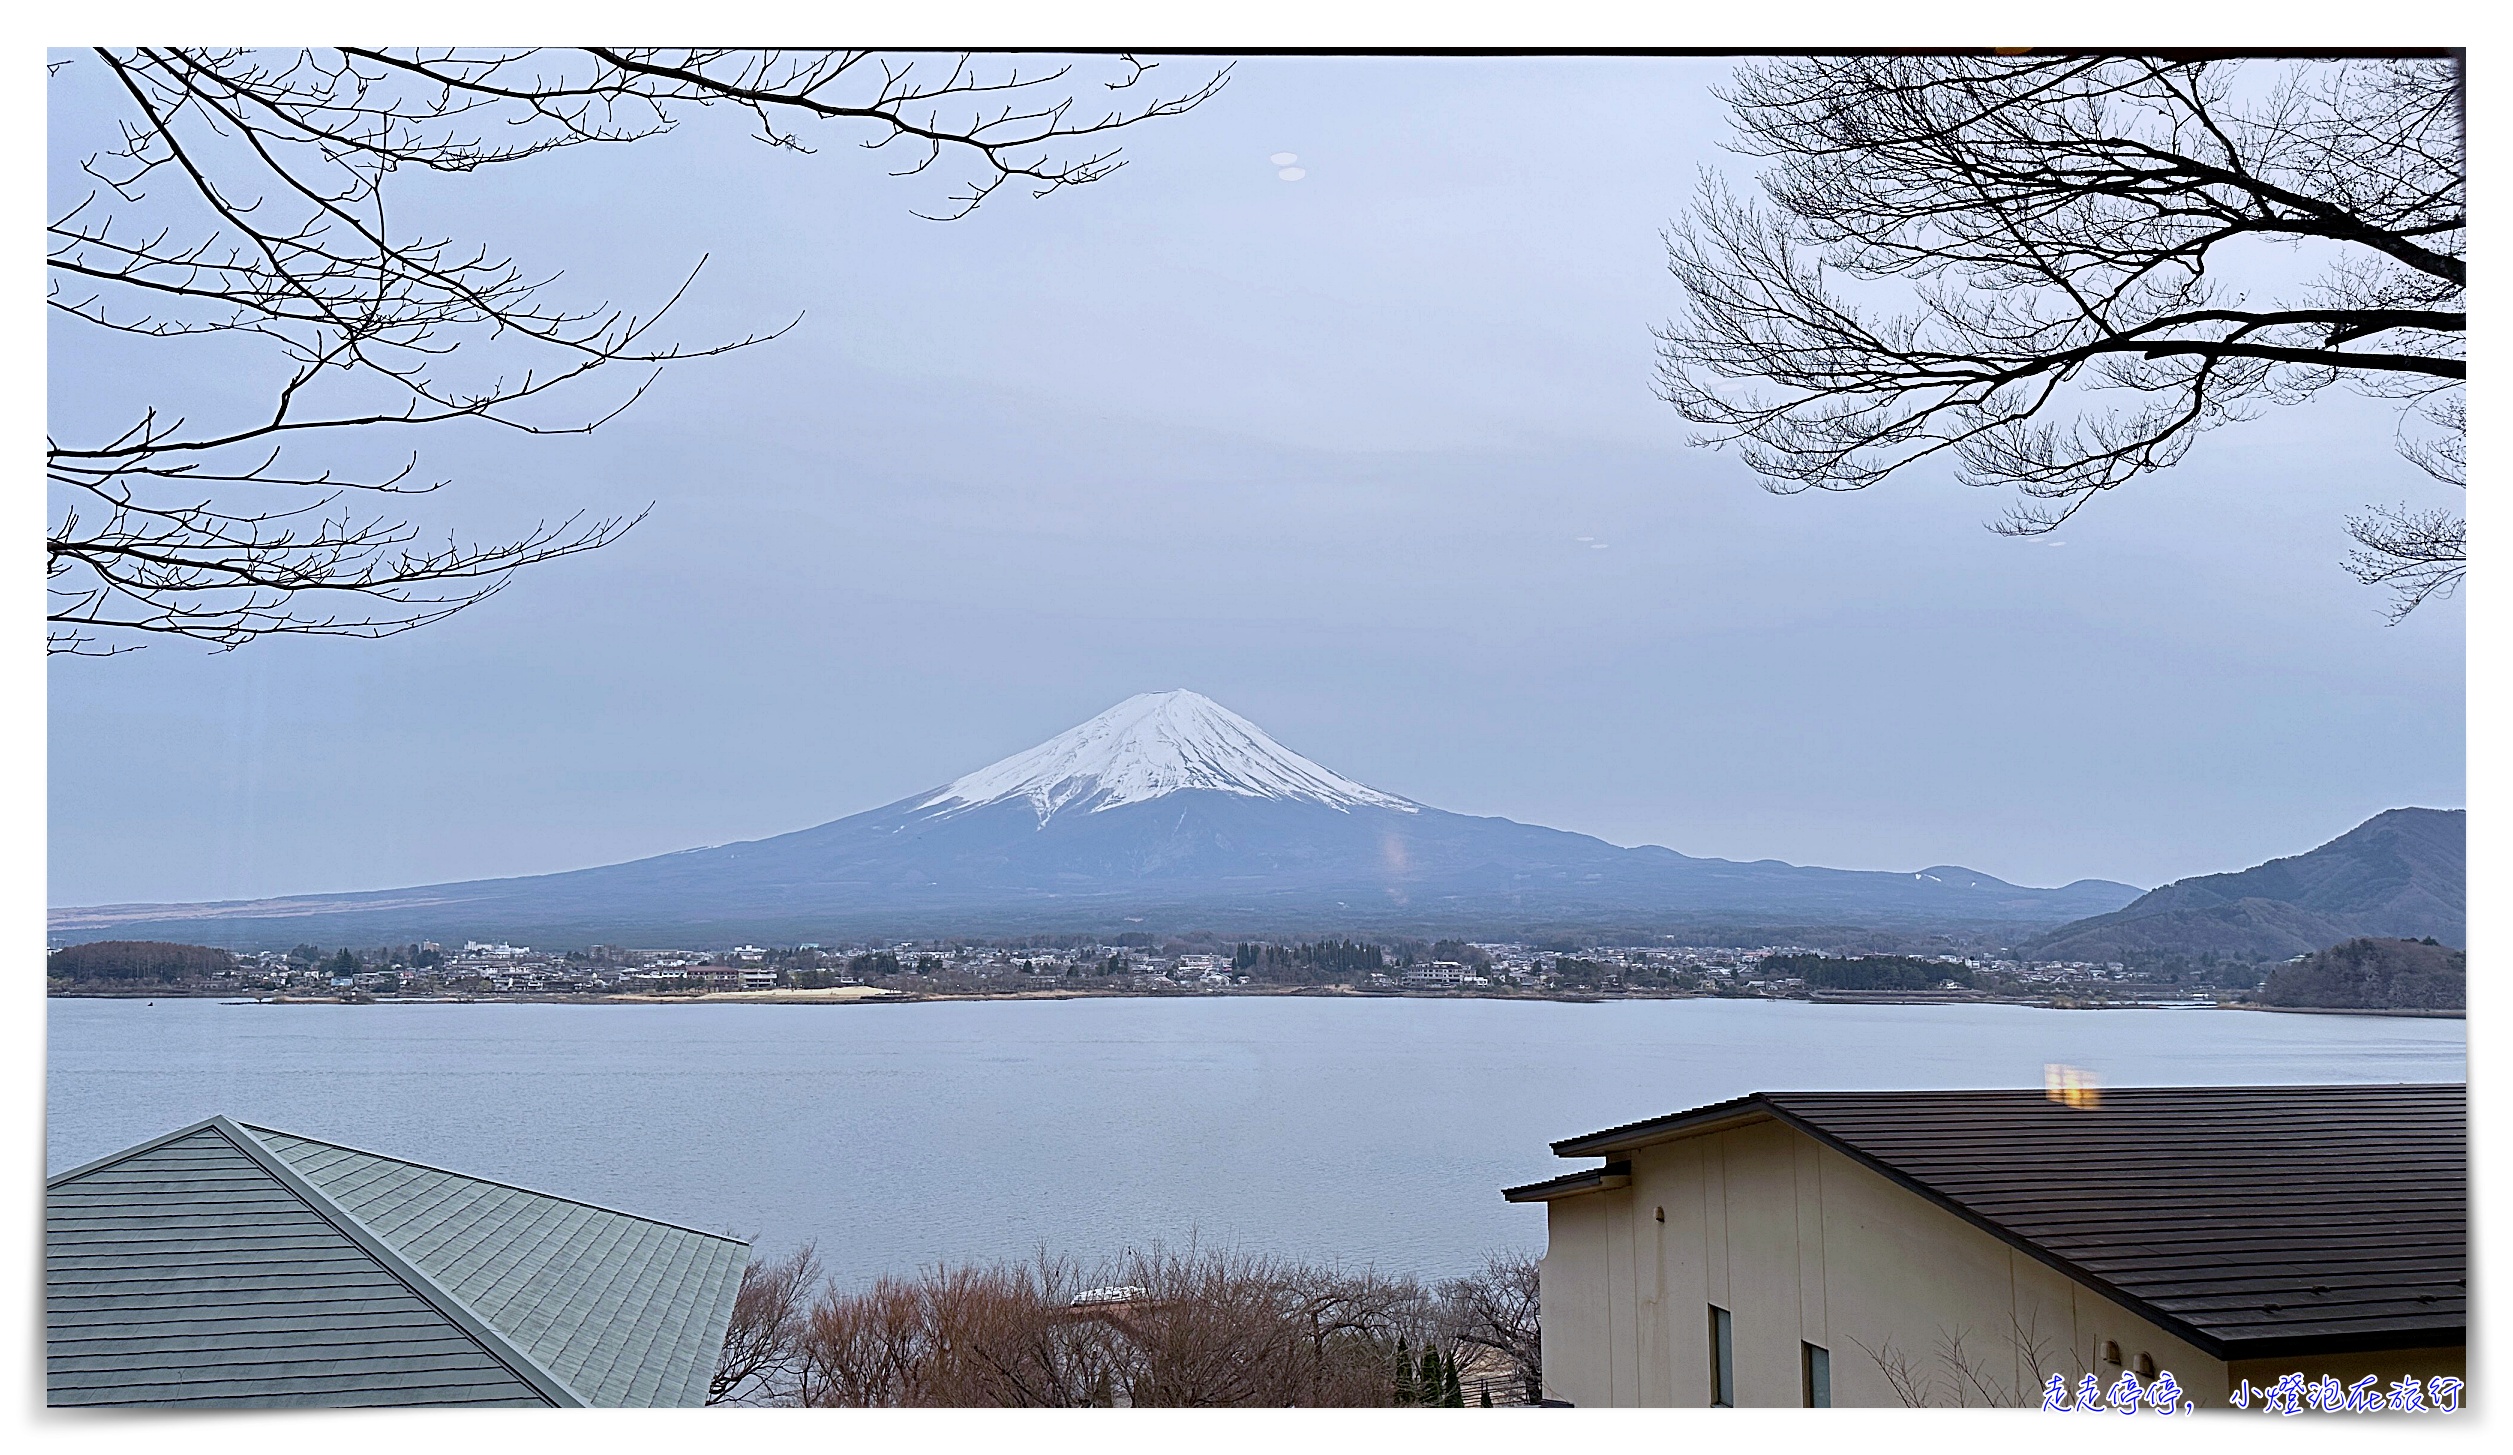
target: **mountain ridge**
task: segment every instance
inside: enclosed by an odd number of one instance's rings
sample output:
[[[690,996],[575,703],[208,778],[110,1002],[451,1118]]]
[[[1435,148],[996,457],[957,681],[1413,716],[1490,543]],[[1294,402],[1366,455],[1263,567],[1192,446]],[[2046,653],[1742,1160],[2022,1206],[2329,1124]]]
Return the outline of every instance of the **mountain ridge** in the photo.
[[[1362,785],[1300,756],[1211,700],[1183,690],[1132,697],[1075,728],[930,791],[787,834],[558,873],[364,892],[189,905],[94,906],[53,912],[56,939],[163,933],[241,948],[307,939],[367,944],[450,937],[701,944],[721,938],[842,939],[933,933],[1004,934],[1149,926],[1256,932],[1422,928],[1445,932],[1748,920],[1874,925],[2050,925],[2129,904],[2137,889],[2094,879],[2053,890],[2022,887],[1955,865],[1906,874],[1695,858],[1655,844],[1628,848],[1560,829],[1446,812]]]
[[[2386,810],[2316,848],[2237,871],[2197,876],[2159,887],[2115,911],[2066,924],[2027,944],[2027,951],[2045,958],[2120,961],[2138,955],[2208,953],[2266,961],[2310,953],[2356,938],[2438,939],[2455,948],[2466,944],[2466,810],[2407,807]]]

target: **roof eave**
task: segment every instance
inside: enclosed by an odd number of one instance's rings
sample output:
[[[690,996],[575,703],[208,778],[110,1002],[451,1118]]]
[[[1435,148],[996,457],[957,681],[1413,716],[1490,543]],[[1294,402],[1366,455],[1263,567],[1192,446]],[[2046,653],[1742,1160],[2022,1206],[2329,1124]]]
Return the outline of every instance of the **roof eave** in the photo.
[[[1505,1200],[1514,1203],[1545,1203],[1564,1198],[1626,1187],[1630,1184],[1629,1163],[1619,1162],[1534,1183],[1504,1188],[1502,1194]]]
[[[2425,1326],[2336,1334],[2276,1336],[2218,1341],[2224,1351],[2219,1357],[2232,1361],[2305,1356],[2349,1354],[2466,1346],[2466,1322],[2447,1325]]]
[[[222,1116],[215,1116],[175,1129],[135,1145],[118,1150],[48,1177],[44,1186],[49,1190],[113,1165],[155,1150],[168,1144],[207,1129],[218,1128],[223,1131],[235,1125]]]
[[[1640,1148],[1767,1121],[1780,1122],[2083,1285],[2216,1358],[2227,1360],[2433,1347],[2465,1342],[2465,1325],[2336,1334],[2227,1339],[2208,1332],[2124,1290],[2100,1276],[1794,1114],[1771,1100],[1772,1093],[1757,1092],[1732,1100],[1551,1143],[1555,1154],[1566,1157],[1624,1154]],[[1504,1192],[1529,1191],[1549,1184]]]
[[[1771,1119],[1776,1113],[1761,1092],[1704,1107],[1557,1141],[1550,1145],[1556,1155],[1566,1157],[1609,1155]]]
[[[748,1248],[749,1244],[743,1240],[724,1233],[698,1228],[534,1188],[436,1166],[281,1129],[239,1124],[248,1133],[264,1132],[424,1171],[449,1173],[472,1182],[509,1189],[532,1197],[570,1204]]]

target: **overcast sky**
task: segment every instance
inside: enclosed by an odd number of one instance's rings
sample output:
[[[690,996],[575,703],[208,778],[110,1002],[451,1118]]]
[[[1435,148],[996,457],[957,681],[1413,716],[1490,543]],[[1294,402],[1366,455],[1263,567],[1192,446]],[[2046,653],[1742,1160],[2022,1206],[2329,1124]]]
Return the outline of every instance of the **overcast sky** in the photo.
[[[1725,66],[1703,61],[1250,60],[1204,109],[1133,133],[1114,178],[1038,202],[1007,192],[964,222],[919,221],[944,190],[835,143],[803,157],[750,142],[731,115],[636,147],[579,150],[464,180],[455,226],[566,277],[572,296],[649,300],[709,253],[679,333],[693,341],[804,318],[776,344],[678,369],[632,412],[591,438],[435,435],[426,463],[459,481],[420,517],[476,536],[582,506],[655,510],[620,546],[537,570],[473,613],[388,642],[277,641],[222,655],[179,644],[50,668],[51,903],[200,899],[365,888],[562,869],[786,831],[884,804],[1021,749],[1139,690],[1199,689],[1336,771],[1422,802],[1709,855],[1898,870],[1951,861],[2033,885],[2097,875],[2147,885],[2308,849],[2388,806],[2463,802],[2462,605],[2437,602],[2397,628],[2342,570],[2344,515],[2369,502],[2451,503],[2392,452],[2389,410],[2338,395],[2210,435],[2180,468],[2098,502],[2055,538],[2016,542],[1986,531],[2002,499],[1922,476],[1848,496],[1773,498],[1651,396],[1652,326],[1677,307],[1658,235],[1706,165],[1745,175],[1710,87]],[[51,410],[73,416],[115,363],[57,335]],[[76,76],[54,83],[56,134],[76,132]]]

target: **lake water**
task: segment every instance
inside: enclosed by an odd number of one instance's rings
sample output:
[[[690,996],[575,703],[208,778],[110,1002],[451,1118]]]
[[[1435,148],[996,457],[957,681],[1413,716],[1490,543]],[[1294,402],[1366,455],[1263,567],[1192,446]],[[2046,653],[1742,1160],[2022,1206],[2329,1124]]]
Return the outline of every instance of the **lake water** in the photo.
[[[1467,1000],[1196,998],[818,1006],[437,1005],[305,1006],[58,999],[49,1002],[48,1161],[55,1171],[216,1113],[753,1239],[767,1253],[811,1240],[846,1282],[950,1259],[1023,1256],[1039,1245],[1089,1255],[1135,1240],[1222,1244],[1434,1275],[1460,1270],[1497,1246],[1541,1247],[1543,1210],[1503,1204],[1498,1189],[1589,1164],[1552,1158],[1549,1140],[1758,1090],[2039,1086],[2046,1061],[2089,1068],[2110,1085],[2464,1080],[2464,1022],[2184,1010],[2056,1011],[2004,1006],[1871,1006],[1707,1000],[1581,1004]]]

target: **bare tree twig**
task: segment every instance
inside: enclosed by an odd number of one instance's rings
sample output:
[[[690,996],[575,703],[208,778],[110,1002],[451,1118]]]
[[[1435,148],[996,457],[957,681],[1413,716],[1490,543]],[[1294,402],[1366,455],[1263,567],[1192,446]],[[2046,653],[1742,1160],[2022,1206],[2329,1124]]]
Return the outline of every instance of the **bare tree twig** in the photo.
[[[1966,483],[2018,492],[1997,530],[2026,536],[2051,531],[2097,496],[2182,460],[2199,433],[2342,383],[2403,405],[2405,453],[2431,473],[2457,475],[2465,337],[2466,169],[2456,60],[2268,64],[2092,55],[2013,57],[1895,56],[1796,59],[1743,67],[1729,91],[1744,154],[1769,162],[1759,201],[1741,199],[1711,177],[1666,241],[1688,307],[1661,330],[1660,392],[1715,446],[1734,445],[1772,491],[1855,490],[1926,462],[1944,462]],[[2457,528],[2379,511],[2357,522],[2359,578],[2397,588],[2400,616],[2457,580]],[[2318,273],[2277,299],[2238,284],[2261,243],[2290,244]]]
[[[1491,1349],[1508,1361],[1520,1380],[1525,1401],[1531,1405],[1543,1399],[1540,1259],[1523,1251],[1507,1250],[1488,1254],[1483,1268],[1471,1276],[1442,1283],[1440,1290],[1452,1336],[1458,1341]]]
[[[586,144],[634,144],[711,108],[742,112],[768,144],[805,152],[805,127],[851,129],[868,148],[916,147],[911,175],[952,157],[970,168],[939,217],[963,217],[1014,178],[1039,195],[1101,179],[1121,164],[1113,134],[1202,104],[1229,74],[1107,110],[1079,110],[1076,67],[988,57],[779,50],[262,50],[106,47],[51,68],[109,106],[108,135],[80,163],[92,189],[70,198],[49,225],[48,303],[60,317],[146,353],[125,373],[141,396],[118,426],[48,441],[48,475],[59,505],[48,543],[54,652],[111,656],[161,634],[231,647],[275,635],[389,636],[440,620],[496,594],[520,570],[607,546],[645,517],[642,509],[540,522],[503,540],[421,546],[416,523],[350,507],[353,496],[428,495],[448,482],[420,479],[415,460],[369,470],[362,439],[383,432],[472,423],[528,436],[590,433],[637,403],[664,366],[759,346],[800,321],[692,345],[661,332],[705,261],[651,309],[562,302],[557,282],[477,243],[403,226],[390,202],[405,175],[460,176]],[[167,401],[166,348],[178,343],[244,379],[268,379],[265,405],[211,409],[197,425]],[[1127,92],[1155,66],[1122,56],[1105,88]]]
[[[781,1260],[750,1262],[742,1275],[725,1342],[709,1384],[706,1404],[791,1404],[798,1397],[800,1373],[799,1343],[810,1302],[825,1281],[814,1247],[808,1243]]]
[[[882,1277],[860,1292],[823,1291],[797,1326],[792,1402],[812,1406],[1225,1407],[1389,1405],[1397,1400],[1392,1360],[1397,1347],[1432,1348],[1443,1340],[1434,1298],[1411,1280],[1195,1247],[1128,1251],[1093,1269],[1041,1252],[1028,1263],[940,1267],[913,1278]]]

